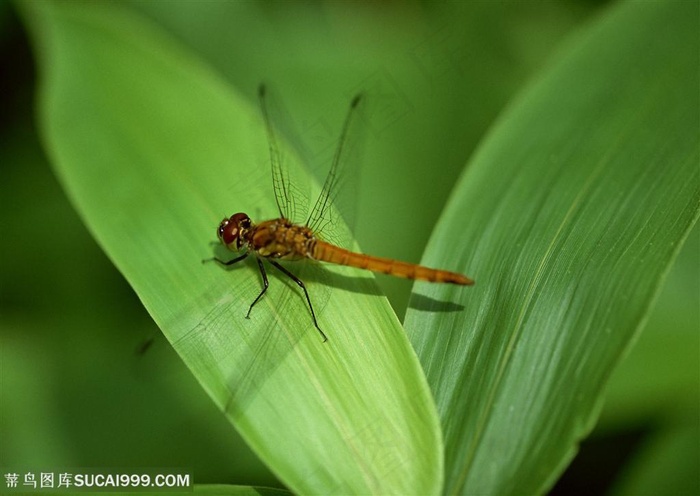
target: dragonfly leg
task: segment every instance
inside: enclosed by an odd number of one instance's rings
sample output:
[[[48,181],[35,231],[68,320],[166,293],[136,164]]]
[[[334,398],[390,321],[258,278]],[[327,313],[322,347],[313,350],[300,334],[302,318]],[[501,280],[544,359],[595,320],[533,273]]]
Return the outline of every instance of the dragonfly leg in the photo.
[[[327,337],[323,331],[320,328],[317,322],[314,310],[307,290],[304,283],[297,277],[285,268],[273,260],[269,260],[271,264],[294,281],[298,285],[301,287],[304,292],[306,298],[310,309],[314,325],[321,335],[323,342],[327,342]]]
[[[245,259],[248,255],[250,253],[244,253],[244,254],[229,261],[224,261],[214,257],[202,260],[202,264],[203,263],[211,261],[215,261],[220,264],[225,266],[229,266],[234,264]]]
[[[269,284],[264,266],[261,258],[256,257],[261,275],[263,280],[263,288],[259,295],[255,299],[250,306],[246,316],[247,320],[254,305],[258,302],[268,289]]]

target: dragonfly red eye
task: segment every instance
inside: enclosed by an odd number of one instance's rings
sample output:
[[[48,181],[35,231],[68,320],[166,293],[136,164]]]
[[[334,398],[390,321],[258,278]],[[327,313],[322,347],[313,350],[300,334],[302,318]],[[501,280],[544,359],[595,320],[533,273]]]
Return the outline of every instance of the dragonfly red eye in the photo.
[[[238,237],[239,231],[237,223],[231,222],[231,219],[223,219],[218,227],[217,234],[218,238],[227,246],[235,242]]]
[[[236,213],[229,219],[232,224],[243,229],[250,229],[251,221],[248,215],[244,213]]]
[[[248,230],[251,226],[251,219],[244,213],[237,213],[227,219],[223,219],[220,224],[217,233],[218,238],[228,247],[236,250],[240,249],[242,242],[241,236],[243,230]]]

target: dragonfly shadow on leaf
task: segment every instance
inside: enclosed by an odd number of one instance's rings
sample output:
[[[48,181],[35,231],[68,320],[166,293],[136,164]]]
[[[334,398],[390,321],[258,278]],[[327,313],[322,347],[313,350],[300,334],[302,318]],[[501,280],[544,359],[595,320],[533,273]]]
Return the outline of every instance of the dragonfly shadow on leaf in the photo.
[[[303,331],[295,332],[295,327],[280,321],[274,313],[261,311],[256,313],[249,319],[244,318],[247,305],[239,294],[226,296],[194,326],[181,337],[173,342],[173,346],[181,355],[190,357],[188,365],[202,381],[202,375],[210,376],[208,383],[214,385],[209,394],[223,411],[234,418],[245,414],[248,405],[255,400],[267,383],[304,335]]]
[[[324,264],[312,261],[303,261],[298,263],[294,262],[288,262],[283,264],[287,269],[296,274],[297,272],[303,275],[304,282],[316,283],[314,288],[319,288],[324,285],[327,288],[334,288],[348,292],[373,296],[384,296],[381,290],[374,282],[374,276],[363,274],[359,271],[350,275],[341,274],[336,271],[332,271]],[[284,277],[281,279],[289,279]]]
[[[412,292],[409,302],[409,308],[416,310],[423,311],[447,313],[448,312],[460,312],[465,309],[464,305],[450,301],[440,300],[414,292]]]

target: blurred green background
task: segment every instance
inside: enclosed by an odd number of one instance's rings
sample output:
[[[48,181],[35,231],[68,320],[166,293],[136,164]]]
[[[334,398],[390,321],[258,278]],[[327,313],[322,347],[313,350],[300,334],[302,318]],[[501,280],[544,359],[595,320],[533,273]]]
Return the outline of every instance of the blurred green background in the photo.
[[[434,221],[469,156],[514,95],[544,67],[564,39],[610,8],[602,2],[571,1],[531,2],[381,2],[125,2],[123,6],[149,18],[196,53],[235,88],[253,98],[258,82],[269,81],[283,98],[312,157],[322,153],[350,96],[361,88],[382,98],[384,104],[368,137],[366,155],[383,158],[380,165],[362,171],[355,233],[364,251],[412,261],[419,260]],[[1,258],[0,357],[0,467],[184,467],[194,471],[197,482],[280,485],[242,442],[229,442],[234,432],[161,337],[143,356],[135,353],[139,345],[159,332],[128,285],[99,249],[66,199],[43,154],[37,134],[33,104],[36,75],[29,41],[12,3],[0,2],[0,47],[2,116],[0,121],[3,254]],[[700,236],[696,228],[671,273],[638,343],[614,376],[598,428],[552,493],[596,493],[637,494],[659,488],[666,494],[691,493],[700,486]],[[408,282],[379,278],[399,317],[405,312],[410,290]],[[428,179],[433,201],[422,201]],[[385,184],[395,186],[386,195]]]

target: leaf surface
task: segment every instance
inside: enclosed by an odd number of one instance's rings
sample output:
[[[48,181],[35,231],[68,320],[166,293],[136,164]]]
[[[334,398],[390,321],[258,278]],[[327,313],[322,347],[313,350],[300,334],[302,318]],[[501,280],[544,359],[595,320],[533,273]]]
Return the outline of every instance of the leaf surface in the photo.
[[[295,285],[269,269],[270,289],[246,320],[247,309],[262,287],[254,260],[225,270],[215,264],[201,265],[201,259],[225,254],[209,246],[221,217],[245,210],[252,216],[275,217],[275,209],[264,130],[257,106],[221,81],[206,65],[144,20],[126,12],[118,3],[28,2],[22,5],[32,30],[41,68],[40,118],[46,148],[63,186],[91,232],[137,293],[142,302],[202,386],[223,410],[253,449],[294,493],[437,493],[442,481],[442,448],[437,415],[421,367],[397,319],[369,277],[339,268],[329,276],[332,296],[319,312],[319,323],[330,339],[324,344],[314,328],[303,296]],[[312,299],[322,285],[311,279],[307,282]],[[295,155],[283,141],[287,155]]]
[[[546,491],[574,455],[578,441],[590,431],[599,411],[604,384],[641,327],[665,274],[697,217],[700,203],[699,103],[697,2],[623,2],[563,46],[555,63],[525,90],[500,119],[474,157],[457,186],[423,260],[427,265],[445,258],[475,278],[476,286],[467,293],[419,284],[404,324],[424,366],[440,412],[446,447],[446,494],[534,494]],[[447,302],[465,307],[455,312]]]

